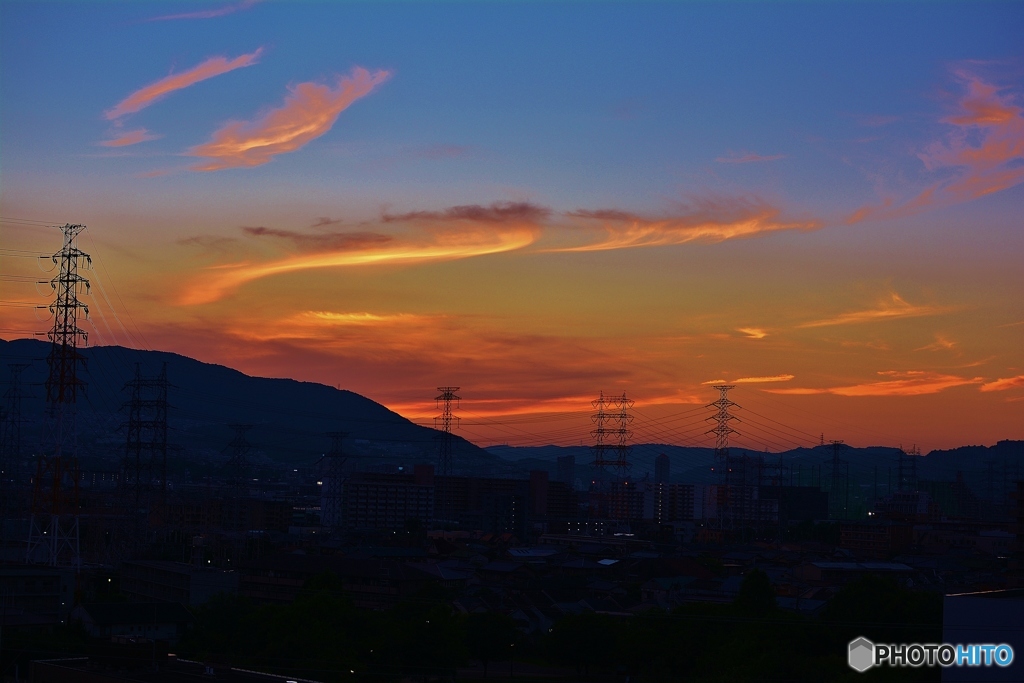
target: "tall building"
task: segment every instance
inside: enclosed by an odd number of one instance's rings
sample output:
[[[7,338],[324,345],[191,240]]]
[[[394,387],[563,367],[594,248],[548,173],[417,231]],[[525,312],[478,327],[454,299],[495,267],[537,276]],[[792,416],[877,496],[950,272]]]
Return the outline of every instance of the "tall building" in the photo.
[[[666,454],[662,453],[655,458],[655,483],[668,483],[670,479],[670,459]]]
[[[566,455],[557,458],[557,476],[556,480],[564,483],[570,490],[574,490],[575,474],[575,455]]]
[[[698,521],[716,516],[716,497],[718,487],[698,484],[681,484],[657,483],[648,486],[650,503],[650,513],[644,516],[662,523],[681,521]]]

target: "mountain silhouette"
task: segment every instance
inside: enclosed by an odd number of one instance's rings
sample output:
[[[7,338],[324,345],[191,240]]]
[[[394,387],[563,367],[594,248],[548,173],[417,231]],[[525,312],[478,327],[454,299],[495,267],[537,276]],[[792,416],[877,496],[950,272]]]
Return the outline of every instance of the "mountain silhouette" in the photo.
[[[79,376],[87,385],[77,404],[80,458],[107,460],[121,457],[125,436],[119,426],[127,419],[122,405],[130,398],[124,386],[133,379],[137,365],[143,378],[153,378],[167,365],[169,440],[175,451],[189,457],[221,457],[234,434],[229,424],[252,424],[246,436],[261,461],[295,464],[312,464],[332,445],[327,432],[348,432],[344,445],[346,453],[380,463],[437,462],[438,431],[414,423],[382,405],[356,393],[317,383],[278,378],[252,377],[231,368],[203,362],[174,353],[104,346],[81,348],[85,362]],[[49,342],[24,339],[0,342],[0,391],[11,385],[7,364],[29,364],[21,373],[23,426],[22,447],[26,455],[41,448]],[[498,459],[455,434],[453,447],[456,472],[474,473],[494,469]]]

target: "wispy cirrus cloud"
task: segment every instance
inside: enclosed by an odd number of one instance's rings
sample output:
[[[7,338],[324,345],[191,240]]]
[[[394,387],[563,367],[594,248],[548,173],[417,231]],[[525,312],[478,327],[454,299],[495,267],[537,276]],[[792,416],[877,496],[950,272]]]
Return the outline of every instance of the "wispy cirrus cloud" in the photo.
[[[256,64],[263,48],[259,48],[254,52],[242,55],[230,60],[224,57],[212,57],[187,71],[165,77],[132,93],[104,114],[106,120],[114,120],[139,111],[171,93],[188,87],[204,80],[241,68]]]
[[[998,379],[984,384],[979,388],[983,392],[988,392],[1003,391],[1018,388],[1024,388],[1024,375],[1019,375],[1014,377],[1004,378]]]
[[[881,204],[861,207],[847,218],[847,224],[871,218],[905,216],[938,206],[967,202],[1014,186],[1024,181],[1024,118],[1024,110],[1005,89],[987,82],[966,69],[953,70],[953,77],[964,87],[964,93],[958,102],[958,110],[941,121],[953,127],[945,140],[933,142],[917,155],[928,171],[946,175],[944,179],[937,181],[906,202],[897,204],[890,198]]]
[[[627,248],[674,245],[693,242],[712,243],[751,237],[774,232],[794,230],[808,231],[820,228],[822,224],[815,220],[782,220],[780,209],[756,198],[715,198],[697,199],[677,215],[663,218],[649,218],[613,209],[599,210],[579,210],[565,214],[570,218],[582,220],[587,224],[598,223],[605,232],[605,239],[587,245],[555,249],[551,251],[576,252],[598,251]]]
[[[385,234],[369,232],[339,232],[317,233],[303,233],[295,231],[270,228],[261,226],[244,226],[240,229],[247,235],[255,237],[266,237],[289,243],[302,251],[348,250],[363,249],[376,246],[381,246],[393,241],[393,237]]]
[[[739,384],[760,383],[764,383],[787,382],[793,380],[795,376],[791,374],[779,374],[781,375],[752,377],[739,378],[731,381],[731,383]]]
[[[917,349],[914,351],[950,351],[956,349],[957,345],[955,341],[948,339],[945,335],[939,334],[935,334],[935,341]]]
[[[142,128],[122,133],[115,138],[102,141],[97,144],[107,147],[120,147],[133,145],[152,140],[158,139],[163,136],[151,134],[146,128]]]
[[[463,205],[451,207],[441,210],[422,210],[395,214],[383,213],[381,219],[383,223],[402,222],[424,222],[445,223],[457,221],[467,221],[487,224],[510,223],[538,223],[551,215],[551,209],[528,202],[496,202],[489,205]]]
[[[257,4],[258,0],[243,0],[235,4],[231,4],[215,9],[205,10],[169,15],[165,15],[149,18],[146,22],[177,20],[202,19],[206,19],[215,18],[232,14],[236,12],[248,9]]]
[[[536,219],[542,212],[524,204],[498,203],[488,206],[461,206],[435,211],[419,211],[398,215],[384,215],[382,223],[402,223],[418,227],[413,234],[394,235],[375,232],[302,233],[259,226],[242,228],[244,234],[257,239],[271,239],[287,245],[297,253],[263,261],[248,261],[211,267],[186,286],[177,298],[180,305],[196,305],[217,301],[246,283],[267,277],[313,269],[362,266],[411,264],[458,259],[517,250],[532,244],[538,237],[540,229]]]
[[[893,291],[889,300],[882,301],[876,308],[844,313],[833,317],[809,322],[797,326],[801,328],[811,328],[840,325],[867,323],[895,319],[936,315],[948,312],[952,309],[945,307],[917,305],[910,304]]]
[[[408,313],[341,312],[318,310],[300,312],[282,319],[272,321],[246,333],[250,338],[262,341],[288,340],[327,341],[335,337],[339,328],[375,328],[379,330],[404,326],[419,325],[435,325],[440,317]]]
[[[297,150],[329,131],[341,113],[355,101],[367,95],[392,75],[389,71],[379,70],[372,73],[362,67],[356,67],[346,76],[339,77],[335,87],[311,82],[300,83],[290,88],[283,105],[266,113],[253,121],[228,123],[213,133],[209,141],[189,150],[189,155],[209,160],[192,166],[192,170],[209,171],[264,165],[277,155]]]
[[[785,154],[763,155],[751,152],[745,152],[739,153],[730,151],[727,155],[715,159],[716,162],[721,163],[740,164],[773,161],[785,158]]]
[[[883,371],[878,374],[892,379],[845,386],[817,388],[764,389],[770,393],[792,395],[805,395],[828,394],[851,397],[917,396],[937,393],[953,387],[983,383],[984,379],[979,377],[969,378],[928,371]]]
[[[768,334],[763,328],[745,327],[743,328],[737,328],[737,331],[742,333],[751,339],[762,339],[768,336]]]

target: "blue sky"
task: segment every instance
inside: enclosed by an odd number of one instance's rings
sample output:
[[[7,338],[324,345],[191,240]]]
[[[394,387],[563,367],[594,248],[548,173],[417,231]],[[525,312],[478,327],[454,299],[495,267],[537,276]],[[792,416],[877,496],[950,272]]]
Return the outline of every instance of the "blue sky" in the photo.
[[[1024,6],[1016,2],[630,3],[298,3],[0,3],[0,202],[5,217],[86,221],[115,278],[133,294],[125,304],[162,346],[266,374],[337,379],[390,405],[415,410],[417,392],[407,381],[464,385],[515,413],[541,392],[553,410],[601,389],[602,364],[615,357],[637,369],[609,372],[606,385],[632,389],[661,405],[696,400],[710,376],[791,377],[789,401],[817,402],[822,416],[852,411],[861,419],[930,429],[923,402],[936,400],[946,440],[1005,435],[1022,422],[1012,380],[1024,373],[1018,333],[1024,282],[1014,267],[1024,253],[1020,224],[1022,103]],[[363,85],[308,132],[250,157],[276,116],[293,124],[303,97],[332,97],[357,81]],[[548,369],[522,373],[520,350],[532,346],[572,367],[559,382],[544,382]],[[198,68],[220,72],[150,101],[145,88]],[[242,310],[281,333],[259,340],[239,338]],[[4,224],[4,241],[35,249],[43,234]],[[443,328],[466,346],[439,360],[430,347]],[[134,96],[143,107],[113,117],[108,113]],[[309,344],[342,346],[310,360]],[[583,347],[603,361],[576,363]],[[423,346],[408,347],[411,320]],[[907,400],[902,419],[889,402]],[[968,419],[949,421],[966,404]]]

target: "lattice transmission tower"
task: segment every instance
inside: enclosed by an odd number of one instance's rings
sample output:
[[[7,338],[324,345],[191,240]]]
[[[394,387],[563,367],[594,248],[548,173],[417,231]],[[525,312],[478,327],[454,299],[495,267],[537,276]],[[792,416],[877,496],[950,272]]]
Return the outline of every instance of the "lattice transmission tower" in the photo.
[[[137,362],[134,378],[124,386],[131,399],[123,405],[127,413],[127,421],[122,425],[126,432],[125,456],[122,463],[120,485],[122,503],[127,524],[127,531],[132,541],[139,543],[149,527],[161,521],[166,502],[167,484],[168,423],[168,383],[166,362],[156,377],[144,378]]]
[[[720,395],[718,399],[705,407],[715,409],[715,414],[705,419],[715,425],[705,434],[715,436],[715,468],[718,472],[719,486],[717,499],[718,507],[718,522],[724,528],[731,528],[744,521],[745,513],[745,502],[748,498],[746,470],[746,460],[742,457],[736,458],[730,455],[730,435],[740,435],[731,425],[740,421],[730,410],[741,407],[728,397],[728,392],[736,387],[734,385],[713,385]]]
[[[593,458],[591,465],[596,471],[595,479],[606,479],[610,474],[617,481],[625,482],[631,467],[629,460],[631,449],[629,443],[633,432],[628,428],[634,418],[629,412],[635,403],[624,394],[614,397],[605,397],[602,390],[597,398],[591,402],[596,411],[591,417],[595,427],[591,432],[594,442],[591,448]]]
[[[716,409],[716,415],[707,418],[707,421],[715,421],[715,426],[705,434],[716,436],[715,452],[716,458],[727,458],[729,454],[729,438],[731,434],[740,434],[730,426],[732,422],[739,422],[738,418],[730,413],[730,408],[739,408],[740,406],[728,398],[728,392],[736,387],[732,385],[716,385],[712,387],[720,392],[720,398],[704,407]]]
[[[343,506],[344,470],[347,458],[343,450],[343,440],[349,433],[337,431],[327,433],[332,443],[330,451],[323,457],[321,476],[321,527],[328,530],[336,529],[342,525],[343,517]]]
[[[26,561],[79,568],[80,562],[76,405],[77,396],[84,391],[84,384],[77,372],[85,360],[78,350],[79,340],[87,344],[87,335],[77,324],[79,310],[88,315],[88,307],[77,298],[83,286],[88,292],[89,281],[77,273],[81,263],[91,266],[91,257],[77,248],[77,237],[85,229],[85,225],[67,224],[60,228],[63,234],[63,247],[51,257],[59,273],[49,282],[55,293],[55,301],[48,307],[55,321],[48,335],[51,343],[46,384],[47,415],[45,451],[39,455],[34,479],[32,511],[26,555]]]
[[[440,393],[435,399],[437,406],[442,412],[434,421],[435,429],[439,430],[438,480],[435,491],[438,498],[434,506],[443,525],[450,525],[453,517],[453,489],[452,485],[453,465],[453,447],[454,443],[452,433],[453,426],[458,426],[459,418],[453,414],[453,404],[457,408],[462,398],[455,394],[461,387],[448,386],[437,388]]]

